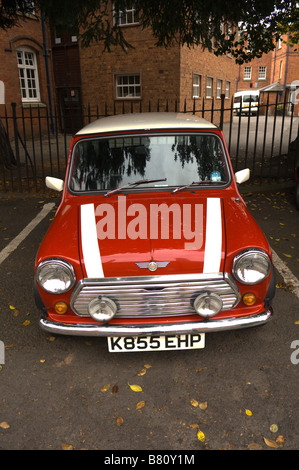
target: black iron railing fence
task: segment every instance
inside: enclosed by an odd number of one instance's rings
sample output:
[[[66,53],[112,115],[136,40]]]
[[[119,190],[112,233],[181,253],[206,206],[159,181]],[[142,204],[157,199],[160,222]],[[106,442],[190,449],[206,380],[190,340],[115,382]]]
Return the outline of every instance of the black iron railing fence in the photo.
[[[72,135],[84,125],[97,119],[113,114],[124,114],[134,112],[181,112],[198,115],[214,123],[223,129],[233,166],[235,171],[245,168],[251,168],[251,181],[262,180],[279,181],[294,177],[295,161],[299,151],[298,116],[294,116],[294,105],[286,100],[282,103],[270,103],[268,98],[266,103],[258,103],[257,114],[252,113],[251,102],[248,109],[241,109],[238,115],[234,114],[233,101],[229,102],[221,96],[221,106],[215,106],[214,100],[194,100],[191,106],[185,101],[181,110],[176,102],[168,102],[160,99],[157,103],[150,102],[145,105],[141,103],[117,103],[109,107],[107,103],[101,106],[89,105],[83,113],[81,109],[54,110],[50,115],[47,107],[30,107],[17,112],[15,102],[6,108],[0,118],[0,191],[37,191],[44,188],[45,177],[49,175],[64,178],[70,143]]]

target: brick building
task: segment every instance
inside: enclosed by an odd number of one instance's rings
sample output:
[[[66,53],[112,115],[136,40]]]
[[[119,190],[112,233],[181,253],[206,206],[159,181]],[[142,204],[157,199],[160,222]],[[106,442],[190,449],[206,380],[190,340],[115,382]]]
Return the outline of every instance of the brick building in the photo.
[[[16,112],[18,116],[29,116],[29,114],[36,116],[39,109],[46,108],[50,111],[53,105],[54,85],[52,73],[51,59],[46,51],[50,44],[50,38],[48,29],[44,24],[41,17],[34,14],[34,11],[32,15],[26,15],[26,19],[20,21],[19,26],[5,31],[0,29],[0,79],[2,92],[0,98],[0,115],[3,119],[5,115],[5,105],[8,113],[11,117],[12,112],[11,103],[16,103]],[[8,123],[11,129],[11,119]]]
[[[294,104],[294,115],[299,116],[299,51],[297,47],[292,47],[290,43],[290,39],[288,35],[284,35],[281,39],[277,41],[274,51],[264,55],[260,58],[253,59],[250,63],[246,63],[239,67],[237,79],[237,90],[240,91],[253,88],[261,90],[261,100],[263,104],[267,103],[272,104],[276,103],[283,105],[284,101]],[[292,110],[289,103],[286,110],[288,113]]]
[[[48,28],[39,16],[29,15],[20,25],[5,32],[0,30],[0,78],[5,88],[5,103],[11,115],[11,102],[17,103],[17,115],[44,112],[57,116],[60,130],[73,133],[87,122],[82,119],[82,115],[92,114],[92,118],[111,113],[165,110],[192,111],[194,106],[201,113],[204,105],[207,119],[212,118],[209,109],[220,109],[221,94],[224,94],[229,107],[236,88],[236,65],[234,59],[229,56],[218,57],[200,47],[189,48],[175,45],[167,49],[157,47],[150,29],[142,29],[133,9],[125,12],[115,19],[111,11],[110,22],[118,21],[123,29],[126,39],[134,48],[125,52],[119,47],[113,49],[111,53],[103,52],[103,45],[93,44],[86,48],[81,48],[76,37],[72,31],[62,31]],[[0,86],[0,116],[4,116],[4,107],[1,103],[2,90]],[[217,123],[217,114],[215,110],[214,119]]]
[[[210,109],[213,101],[215,109],[220,109],[221,94],[225,94],[225,98],[230,101],[235,91],[236,83],[235,63],[233,58],[228,56],[218,57],[199,47],[189,48],[175,45],[168,49],[155,47],[155,41],[150,30],[141,28],[133,11],[124,13],[120,19],[126,40],[135,48],[125,52],[118,47],[109,53],[103,51],[102,47],[95,44],[86,49],[80,49],[81,78],[82,82],[82,104],[85,111],[89,105],[94,107],[98,104],[100,111],[106,106],[108,113],[117,112],[132,110],[137,112],[141,109],[144,111],[157,109],[162,110],[193,110],[194,102],[196,110],[202,110],[203,102],[206,109]]]

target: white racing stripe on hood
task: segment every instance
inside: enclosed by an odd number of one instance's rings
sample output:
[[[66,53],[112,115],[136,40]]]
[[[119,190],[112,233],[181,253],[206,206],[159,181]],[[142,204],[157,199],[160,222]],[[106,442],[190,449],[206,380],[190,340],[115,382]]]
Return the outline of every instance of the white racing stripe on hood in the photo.
[[[221,258],[222,238],[222,230],[221,207],[221,202],[219,198],[208,198],[207,201],[206,228],[206,234],[205,249],[204,262],[203,273],[220,273]]]
[[[83,256],[86,272],[88,278],[102,278],[104,277],[101,258],[98,242],[95,217],[94,204],[86,204],[80,206],[81,226],[81,240]]]

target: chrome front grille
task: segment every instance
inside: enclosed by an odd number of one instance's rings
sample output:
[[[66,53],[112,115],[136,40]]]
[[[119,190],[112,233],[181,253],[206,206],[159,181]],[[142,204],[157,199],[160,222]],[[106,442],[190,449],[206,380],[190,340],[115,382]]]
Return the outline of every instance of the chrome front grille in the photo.
[[[206,292],[214,292],[222,297],[223,311],[233,308],[240,300],[239,290],[230,275],[220,273],[207,276],[203,274],[195,275],[152,276],[120,278],[84,279],[78,283],[72,295],[71,306],[78,316],[89,316],[88,305],[91,300],[102,295],[111,298],[117,305],[118,309],[116,317],[156,316],[185,315],[194,314],[193,303],[197,295]]]

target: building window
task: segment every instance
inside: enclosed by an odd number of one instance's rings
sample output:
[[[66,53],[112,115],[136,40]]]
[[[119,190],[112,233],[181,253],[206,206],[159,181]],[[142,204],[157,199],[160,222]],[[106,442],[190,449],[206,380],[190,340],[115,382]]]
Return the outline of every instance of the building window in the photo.
[[[258,79],[261,80],[265,80],[266,78],[266,66],[259,66]]]
[[[37,63],[36,56],[35,52],[27,48],[23,48],[18,50],[17,51],[17,58],[19,75],[21,94],[23,102],[40,101],[40,97],[38,77]]]
[[[218,79],[217,80],[216,93],[216,97],[219,98],[221,98],[222,88],[222,80]]]
[[[251,80],[251,75],[252,67],[250,66],[245,66],[244,69],[244,80]]]
[[[282,78],[283,63],[282,59],[280,62],[279,75],[279,80],[283,79]]]
[[[138,16],[135,10],[132,5],[132,7],[127,9],[124,11],[114,11],[114,24],[119,25],[127,25],[138,24]]]
[[[193,98],[197,98],[201,96],[201,75],[195,74],[193,74]]]
[[[141,85],[140,76],[139,72],[134,74],[116,75],[116,98],[121,99],[141,98]]]
[[[230,96],[230,82],[227,81],[225,85],[225,97],[227,100]]]
[[[209,77],[207,77],[206,88],[206,97],[208,98],[212,98],[213,94],[213,78]]]

